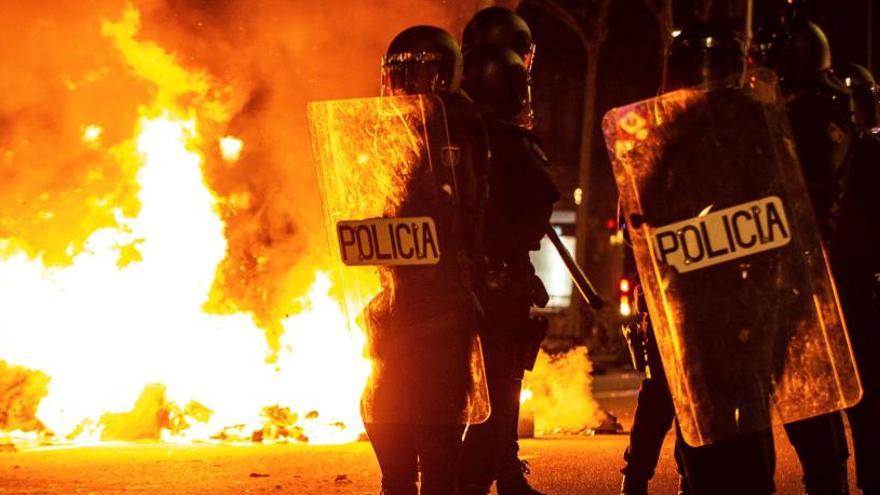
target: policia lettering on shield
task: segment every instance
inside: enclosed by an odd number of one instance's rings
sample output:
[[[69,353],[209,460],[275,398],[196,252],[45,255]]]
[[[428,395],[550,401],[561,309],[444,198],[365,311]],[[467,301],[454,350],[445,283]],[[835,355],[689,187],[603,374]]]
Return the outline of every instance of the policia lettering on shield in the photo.
[[[655,233],[658,262],[674,266],[681,273],[713,265],[786,245],[791,239],[790,231],[781,199],[775,196],[739,205],[702,216],[658,228]]]
[[[391,219],[381,218],[362,221],[342,221],[337,224],[337,234],[343,263],[347,265],[363,265],[382,264],[386,265],[435,264],[439,262],[440,254],[436,227],[433,219],[429,217],[416,217],[414,218],[397,218]]]

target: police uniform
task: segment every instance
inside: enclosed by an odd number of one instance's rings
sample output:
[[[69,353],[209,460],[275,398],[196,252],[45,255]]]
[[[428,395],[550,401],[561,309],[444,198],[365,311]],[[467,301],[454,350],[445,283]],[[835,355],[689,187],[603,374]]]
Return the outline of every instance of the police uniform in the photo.
[[[835,230],[848,168],[847,161],[848,151],[853,132],[849,120],[848,92],[825,71],[804,85],[787,105],[803,174],[824,243],[828,247]],[[805,489],[811,494],[831,494],[848,493],[846,464],[849,456],[842,416],[837,412],[785,425],[785,430],[803,468]]]
[[[410,266],[379,266],[383,290],[365,307],[364,316],[368,323],[368,350],[373,363],[372,375],[362,398],[361,409],[367,431],[382,472],[383,495],[447,495],[454,492],[462,436],[467,423],[487,417],[487,400],[477,337],[481,311],[473,289],[472,267],[477,241],[476,217],[479,210],[488,150],[480,118],[471,101],[458,88],[457,75],[461,68],[461,55],[457,44],[450,34],[433,26],[415,26],[402,32],[391,42],[383,66],[383,94],[434,93],[442,99],[448,133],[449,142],[426,142],[433,161],[401,176],[403,193],[387,205],[383,217],[433,217],[438,237],[432,245],[437,260],[434,264]],[[429,229],[415,226],[425,235]]]
[[[857,484],[865,495],[880,494],[880,395],[880,284],[880,193],[880,137],[869,133],[854,141],[851,154],[852,158],[837,228],[831,247],[831,257],[840,300],[852,342],[864,393],[862,400],[847,411],[853,442],[856,466]]]
[[[478,295],[484,311],[481,333],[487,374],[492,413],[487,423],[470,427],[465,442],[460,483],[475,493],[486,493],[494,480],[498,479],[500,493],[516,487],[505,487],[506,480],[522,478],[522,465],[518,459],[517,427],[519,411],[519,399],[523,375],[523,336],[531,328],[530,307],[544,289],[529,259],[529,251],[538,249],[550,219],[553,204],[560,196],[544,168],[546,160],[533,133],[509,122],[494,120],[487,123],[491,155],[489,174],[489,199],[483,219],[483,244],[486,256],[482,279],[477,281]]]

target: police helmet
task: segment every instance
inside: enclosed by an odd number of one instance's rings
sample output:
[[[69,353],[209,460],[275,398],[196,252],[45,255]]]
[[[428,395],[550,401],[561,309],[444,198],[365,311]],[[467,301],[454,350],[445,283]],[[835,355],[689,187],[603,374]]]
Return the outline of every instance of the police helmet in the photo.
[[[504,7],[490,7],[481,10],[469,21],[464,30],[462,40],[463,51],[477,44],[491,44],[504,46],[513,50],[526,62],[534,48],[531,31],[524,19],[514,12]]]
[[[463,61],[460,48],[453,36],[443,29],[433,26],[421,25],[408,28],[398,34],[391,42],[382,61],[382,95],[413,94],[426,93],[445,94],[458,90],[460,85]]]
[[[869,70],[863,66],[855,63],[848,63],[835,70],[835,74],[842,80],[847,88],[852,92],[855,107],[856,123],[860,130],[868,130],[880,126],[880,88]]]
[[[481,44],[472,46],[464,52],[464,71],[462,86],[472,99],[488,113],[498,118],[512,121],[528,103],[528,73],[521,57],[511,49],[498,45]]]
[[[741,75],[745,68],[745,57],[742,40],[732,30],[706,23],[695,23],[682,30],[680,34],[674,37],[667,53],[663,83],[663,91],[667,92],[685,87],[706,84],[719,81],[728,81],[734,76]]]
[[[765,26],[756,33],[750,51],[751,63],[766,67],[775,71],[779,77],[784,92],[788,91],[805,83],[831,68],[831,52],[827,38],[819,26],[803,18],[795,17],[784,23],[776,23]]]

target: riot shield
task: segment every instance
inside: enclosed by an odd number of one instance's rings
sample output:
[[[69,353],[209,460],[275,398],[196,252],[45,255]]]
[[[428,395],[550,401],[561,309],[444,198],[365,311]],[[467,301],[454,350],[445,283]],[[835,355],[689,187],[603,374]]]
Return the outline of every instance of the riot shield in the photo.
[[[772,72],[762,70],[749,73],[742,83],[722,87],[684,89],[607,112],[603,129],[649,310],[684,439],[695,447],[770,427],[773,414],[786,423],[845,408],[859,401],[861,389],[829,267],[796,155],[787,115]]]
[[[442,424],[480,423],[489,416],[489,404],[478,332],[478,307],[470,283],[469,253],[462,233],[456,174],[456,149],[450,146],[442,102],[436,96],[422,95],[313,102],[308,107],[315,161],[337,282],[352,331],[365,332],[372,371],[361,401],[362,416],[367,423]]]

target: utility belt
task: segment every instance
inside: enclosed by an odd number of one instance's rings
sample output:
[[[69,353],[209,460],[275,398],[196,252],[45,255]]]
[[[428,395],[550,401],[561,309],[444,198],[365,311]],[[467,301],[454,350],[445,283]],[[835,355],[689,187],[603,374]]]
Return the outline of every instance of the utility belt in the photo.
[[[545,307],[549,301],[549,295],[541,280],[531,270],[517,269],[506,263],[487,263],[478,279],[479,283],[478,296],[485,313],[483,331],[487,346],[496,346],[507,354],[505,361],[510,360],[514,374],[521,375],[522,370],[532,370],[549,327],[549,321],[543,316],[534,316],[529,313],[532,306]]]

